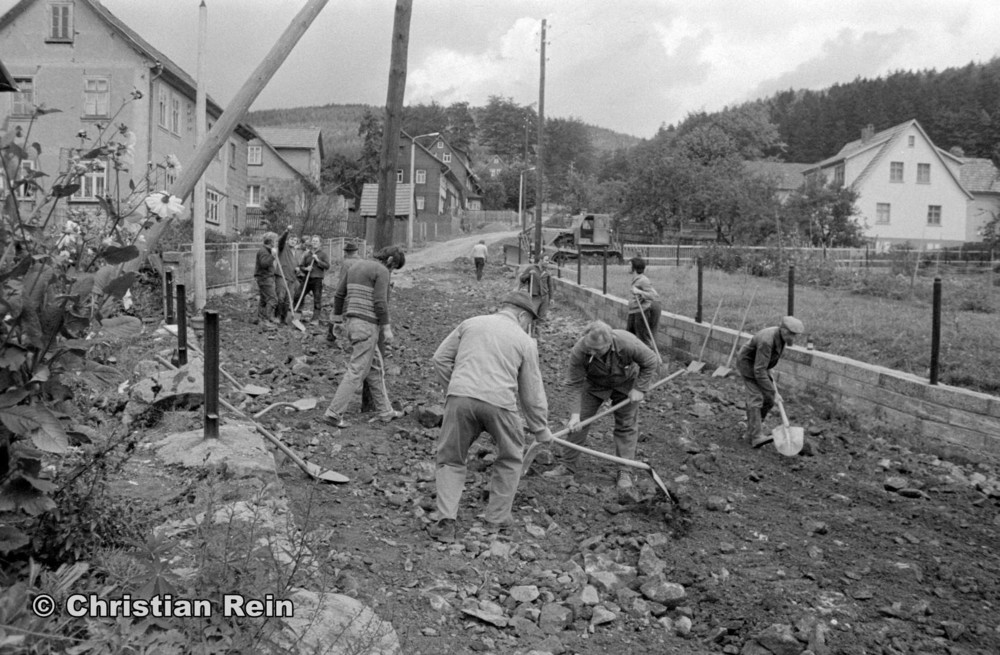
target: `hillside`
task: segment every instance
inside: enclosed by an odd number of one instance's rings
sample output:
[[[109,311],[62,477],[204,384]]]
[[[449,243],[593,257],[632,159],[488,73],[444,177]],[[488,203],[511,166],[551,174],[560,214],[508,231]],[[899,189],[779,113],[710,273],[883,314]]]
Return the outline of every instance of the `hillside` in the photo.
[[[263,110],[250,112],[246,122],[259,127],[275,126],[286,127],[316,127],[322,130],[324,149],[328,155],[339,151],[351,157],[359,156],[361,147],[361,139],[358,134],[358,127],[365,110],[369,109],[381,113],[384,108],[360,104],[342,105],[331,104],[323,106],[301,107]],[[586,125],[596,153],[609,152],[633,146],[640,142],[639,138],[598,126]],[[472,108],[474,116],[477,108]]]

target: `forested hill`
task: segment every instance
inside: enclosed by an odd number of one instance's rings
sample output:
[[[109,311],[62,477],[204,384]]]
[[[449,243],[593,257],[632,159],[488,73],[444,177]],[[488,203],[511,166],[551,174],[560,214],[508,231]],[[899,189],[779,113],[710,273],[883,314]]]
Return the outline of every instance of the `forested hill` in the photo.
[[[322,130],[324,150],[328,155],[337,152],[355,157],[361,152],[361,138],[358,134],[359,124],[366,109],[370,109],[381,118],[385,108],[359,104],[343,105],[330,104],[320,106],[262,110],[250,112],[247,118],[249,124],[261,127],[271,126],[278,127],[316,127]],[[610,152],[638,144],[641,139],[605,128],[591,125],[585,125],[592,145],[596,153]],[[470,108],[475,116],[478,112],[478,108]]]
[[[768,109],[770,116],[788,150],[781,154],[785,161],[815,162],[835,154],[845,143],[860,138],[860,129],[870,123],[878,131],[915,118],[937,146],[947,150],[957,146],[963,150],[965,156],[994,157],[1000,140],[1000,59],[995,58],[985,64],[970,64],[965,67],[915,72],[902,71],[874,79],[860,79],[819,91],[788,90],[761,101]]]

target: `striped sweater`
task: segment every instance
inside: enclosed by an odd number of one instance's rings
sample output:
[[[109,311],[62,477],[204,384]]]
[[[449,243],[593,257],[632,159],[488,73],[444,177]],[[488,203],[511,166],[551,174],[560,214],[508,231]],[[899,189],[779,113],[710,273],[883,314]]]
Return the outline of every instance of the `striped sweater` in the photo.
[[[361,260],[351,266],[346,275],[341,276],[334,298],[334,316],[343,316],[349,318],[356,318],[380,325],[389,324],[388,304],[389,270],[377,260]]]

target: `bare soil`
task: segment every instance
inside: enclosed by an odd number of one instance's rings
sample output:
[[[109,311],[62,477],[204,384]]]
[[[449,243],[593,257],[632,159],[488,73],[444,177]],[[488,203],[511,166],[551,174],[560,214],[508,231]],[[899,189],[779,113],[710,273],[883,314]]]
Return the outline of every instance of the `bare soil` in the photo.
[[[388,357],[390,396],[410,413],[392,424],[369,423],[370,414],[349,414],[353,426],[337,433],[318,422],[326,402],[311,411],[265,419],[292,447],[316,463],[350,476],[349,485],[313,483],[288,461],[279,472],[304,530],[332,534],[326,572],[339,591],[359,597],[394,625],[407,655],[479,652],[506,653],[802,653],[808,646],[816,653],[1000,653],[1000,500],[996,468],[988,463],[958,465],[894,446],[891,433],[806,396],[786,398],[792,424],[806,428],[809,454],[786,459],[770,447],[755,451],[739,439],[743,396],[737,379],[711,377],[712,369],[683,376],[653,392],[641,408],[639,454],[690,503],[684,513],[656,494],[651,480],[638,475],[638,500],[618,496],[609,464],[585,457],[575,483],[533,475],[524,478],[515,505],[516,524],[509,534],[489,534],[477,516],[483,511],[493,449],[486,434],[474,445],[456,545],[437,544],[425,531],[434,496],[433,465],[437,429],[420,426],[412,411],[445,400],[428,361],[438,344],[463,318],[493,311],[501,294],[514,287],[512,273],[491,261],[484,281],[476,284],[470,262],[462,260],[397,272],[390,306],[397,340]],[[312,322],[306,335],[289,328],[265,329],[251,324],[256,298],[231,294],[209,303],[222,314],[223,366],[242,382],[269,386],[274,392],[259,404],[310,396],[332,397],[345,362],[344,350],[325,341],[325,327]],[[556,297],[551,320],[538,337],[553,427],[568,417],[569,399],[560,383],[568,351],[586,318],[560,305]],[[589,577],[579,569],[603,560],[637,568],[645,546],[646,565],[622,577],[618,590],[599,589],[598,606],[579,601]],[[641,600],[651,554],[664,563],[665,580],[683,585],[686,596],[673,609]],[[590,446],[613,453],[610,418],[592,429]],[[544,621],[556,603],[573,608],[563,630]],[[460,611],[494,603],[502,617],[491,622]],[[535,585],[541,596],[520,602],[511,597],[515,587]],[[293,359],[304,355],[311,371],[304,376],[290,373]],[[551,462],[543,454],[535,468],[543,471]],[[688,362],[669,362],[674,371]]]

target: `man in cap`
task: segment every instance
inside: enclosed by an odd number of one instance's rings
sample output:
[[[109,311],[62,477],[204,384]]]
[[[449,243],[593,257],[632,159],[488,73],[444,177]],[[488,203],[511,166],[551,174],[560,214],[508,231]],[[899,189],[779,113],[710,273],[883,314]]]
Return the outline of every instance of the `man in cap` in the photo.
[[[518,278],[522,289],[528,292],[537,307],[537,319],[543,322],[547,317],[549,307],[553,289],[553,285],[549,268],[549,257],[544,255],[527,266],[520,272]]]
[[[358,244],[353,240],[349,239],[345,239],[343,249],[343,257],[338,277],[337,289],[341,282],[346,276],[352,265],[360,261]],[[331,321],[327,335],[327,341],[332,343],[336,341],[335,327],[340,325]]]
[[[388,345],[393,339],[388,309],[389,271],[402,268],[405,263],[405,254],[398,247],[390,246],[379,250],[371,260],[362,260],[351,266],[346,276],[341,277],[335,296],[333,322],[340,323],[346,319],[346,334],[351,343],[352,350],[347,368],[323,417],[324,422],[339,429],[348,426],[343,417],[355,394],[360,391],[364,380],[382,393],[375,393],[374,400],[382,420],[388,421],[402,416],[391,406],[386,389],[381,357],[375,363],[377,346],[380,334]]]
[[[614,441],[616,456],[634,460],[638,438],[637,420],[639,404],[655,380],[659,365],[658,356],[634,335],[624,330],[614,329],[602,321],[593,321],[585,327],[584,333],[572,348],[564,383],[577,398],[568,425],[569,431],[568,440],[579,445],[585,444],[589,426],[580,426],[581,422],[595,415],[607,399],[615,405],[628,398],[630,403],[615,411]],[[548,477],[574,474],[579,452],[564,447],[559,454],[559,465],[542,475]],[[632,480],[626,467],[618,470],[617,487],[624,491],[632,488]]]
[[[276,313],[280,322],[289,324],[293,318],[290,314],[299,283],[296,275],[297,269],[297,258],[294,247],[294,237],[291,237],[292,226],[288,225],[279,238],[277,245],[277,261],[274,268],[276,301]]]
[[[775,403],[777,391],[769,371],[777,365],[787,345],[793,345],[795,336],[804,333],[804,324],[798,319],[791,316],[784,316],[778,326],[765,328],[756,333],[749,342],[742,347],[738,357],[737,366],[746,388],[746,406],[747,426],[745,436],[755,449],[773,441],[772,437],[762,431],[762,423]]]
[[[550,441],[552,436],[547,426],[548,409],[538,361],[537,345],[527,332],[536,316],[535,304],[525,292],[512,292],[503,299],[500,309],[494,314],[474,317],[464,321],[446,337],[433,355],[432,362],[438,374],[447,386],[444,418],[436,449],[436,480],[438,521],[427,528],[438,541],[451,542],[456,539],[456,521],[467,472],[466,463],[470,446],[484,430],[491,435],[498,451],[493,467],[485,519],[488,524],[499,529],[512,522],[511,508],[520,478],[525,441],[518,415],[518,401],[523,410],[528,431],[540,442]]]
[[[304,288],[296,299],[295,311],[299,312],[299,306],[307,294],[312,293],[313,311],[311,321],[318,322],[321,316],[324,275],[330,266],[329,257],[322,247],[322,241],[320,235],[312,235],[308,247],[300,262],[300,269],[305,275]]]

